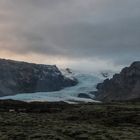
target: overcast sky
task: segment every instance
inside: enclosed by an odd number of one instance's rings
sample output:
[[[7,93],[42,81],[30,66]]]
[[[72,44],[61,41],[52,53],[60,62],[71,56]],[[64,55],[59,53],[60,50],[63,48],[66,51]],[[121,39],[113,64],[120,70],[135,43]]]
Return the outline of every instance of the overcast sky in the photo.
[[[140,0],[0,0],[0,57],[5,58],[48,64],[55,64],[61,67],[70,67],[74,69],[81,69],[87,71],[110,70],[116,71],[136,60],[140,60]]]

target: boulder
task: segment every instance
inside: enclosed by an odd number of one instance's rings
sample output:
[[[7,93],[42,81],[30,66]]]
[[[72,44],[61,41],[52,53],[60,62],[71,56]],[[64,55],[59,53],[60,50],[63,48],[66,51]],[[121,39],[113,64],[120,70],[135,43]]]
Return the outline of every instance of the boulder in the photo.
[[[79,93],[78,96],[80,98],[93,99],[90,97],[91,96],[85,93]]]

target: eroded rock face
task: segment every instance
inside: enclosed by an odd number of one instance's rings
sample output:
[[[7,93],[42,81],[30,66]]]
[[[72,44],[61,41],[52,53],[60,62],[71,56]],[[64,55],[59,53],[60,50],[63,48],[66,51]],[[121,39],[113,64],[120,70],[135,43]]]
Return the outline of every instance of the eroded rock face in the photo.
[[[55,65],[48,65],[36,64],[30,63],[20,62],[9,60],[0,59],[0,96],[15,95],[13,94],[22,93],[28,93],[39,92],[56,91],[69,86],[73,86],[77,84],[77,80],[75,79],[72,80],[72,79],[67,78],[64,76],[62,74],[59,70]]]
[[[96,99],[104,101],[115,101],[130,100],[140,98],[140,61],[136,61],[138,62],[135,62],[129,67],[124,68],[121,72],[120,74],[115,74],[112,79],[108,80],[110,79],[105,80],[104,82],[97,85],[97,90],[98,90],[96,94]]]

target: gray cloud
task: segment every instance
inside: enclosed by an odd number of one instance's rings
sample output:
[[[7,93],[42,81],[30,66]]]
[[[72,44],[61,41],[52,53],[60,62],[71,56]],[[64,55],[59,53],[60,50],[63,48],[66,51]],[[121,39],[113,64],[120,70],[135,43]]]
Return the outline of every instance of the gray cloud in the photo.
[[[48,55],[56,58],[61,56],[62,58],[73,61],[76,66],[81,59],[87,62],[87,70],[89,64],[97,59],[101,61],[104,60],[107,66],[109,61],[111,62],[115,70],[115,66],[125,65],[135,60],[139,60],[140,44],[140,1],[138,0],[85,0],[26,0],[0,0],[0,49],[9,51],[20,55],[24,55],[28,54],[33,53],[41,55]],[[67,63],[72,63],[67,61]]]

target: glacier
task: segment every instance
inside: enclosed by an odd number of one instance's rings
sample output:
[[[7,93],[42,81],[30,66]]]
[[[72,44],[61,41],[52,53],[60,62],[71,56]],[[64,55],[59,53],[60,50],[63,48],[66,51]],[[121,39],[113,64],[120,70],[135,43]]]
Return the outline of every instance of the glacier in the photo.
[[[96,85],[101,82],[106,78],[101,75],[102,74],[89,73],[91,74],[77,72],[71,73],[66,72],[68,71],[62,70],[62,73],[67,77],[71,78],[75,78],[78,80],[78,84],[76,86],[70,87],[65,88],[59,91],[51,92],[45,92],[29,93],[17,94],[12,96],[8,96],[2,97],[0,99],[10,99],[24,101],[29,102],[36,101],[40,101],[44,102],[45,101],[52,102],[56,102],[63,101],[68,103],[85,102],[100,102],[95,100],[94,99],[94,95],[90,93],[97,90],[96,89]],[[77,96],[80,94],[80,93],[89,95],[92,98],[83,98]]]

